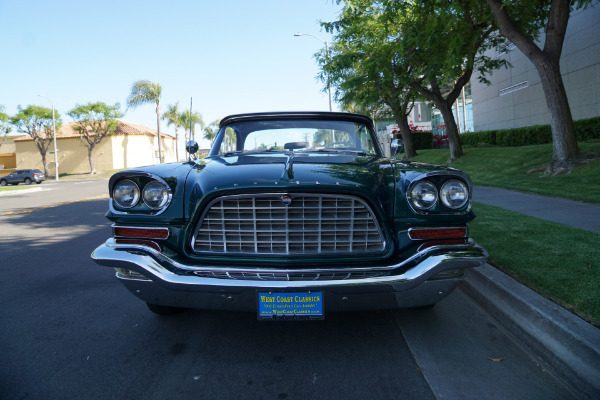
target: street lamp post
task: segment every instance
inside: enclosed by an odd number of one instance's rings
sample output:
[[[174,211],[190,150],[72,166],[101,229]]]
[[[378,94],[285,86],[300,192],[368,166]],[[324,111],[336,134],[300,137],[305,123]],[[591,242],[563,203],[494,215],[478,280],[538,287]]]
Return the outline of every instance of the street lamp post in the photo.
[[[329,55],[328,42],[315,35],[303,33],[298,32],[293,35],[297,37],[302,36],[310,36],[315,38],[319,40],[325,44],[327,57],[329,61]],[[327,75],[328,85],[329,106],[329,110],[331,113],[332,109],[332,105],[331,84],[330,75],[328,71]]]
[[[49,97],[39,94],[38,95],[39,97],[43,97],[50,101],[52,106],[52,112],[53,134],[54,155],[55,169],[55,180],[59,182],[59,172],[58,168],[57,149],[56,138],[55,117],[55,111],[53,102]]]

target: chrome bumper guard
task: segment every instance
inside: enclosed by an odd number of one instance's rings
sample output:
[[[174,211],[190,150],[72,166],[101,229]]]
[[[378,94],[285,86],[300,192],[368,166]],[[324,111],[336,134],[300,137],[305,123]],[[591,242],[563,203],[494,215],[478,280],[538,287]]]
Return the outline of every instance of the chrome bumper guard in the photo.
[[[116,274],[130,291],[143,300],[151,303],[183,307],[254,311],[256,290],[290,290],[311,289],[324,291],[327,310],[333,311],[405,307],[433,304],[450,293],[462,278],[450,271],[481,266],[487,261],[487,252],[472,241],[465,245],[436,246],[428,248],[397,264],[374,267],[352,267],[329,269],[287,269],[220,267],[205,265],[182,264],[151,248],[141,245],[127,245],[117,244],[111,239],[99,247],[91,254],[94,261],[100,265],[137,272],[144,277],[134,274]],[[285,279],[291,276],[297,277],[305,273],[310,279]],[[327,279],[313,279],[318,275],[325,275]],[[334,277],[344,275],[339,280]]]

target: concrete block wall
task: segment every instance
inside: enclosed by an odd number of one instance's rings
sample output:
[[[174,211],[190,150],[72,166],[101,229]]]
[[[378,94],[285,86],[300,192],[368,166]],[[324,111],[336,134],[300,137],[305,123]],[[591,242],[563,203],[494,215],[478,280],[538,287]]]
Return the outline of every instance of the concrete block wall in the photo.
[[[494,129],[505,129],[550,123],[550,118],[539,76],[534,66],[518,49],[516,48],[498,56],[495,50],[488,53],[489,57],[499,57],[507,59],[514,67],[495,71],[487,78],[493,83],[489,86],[479,82],[476,73],[472,79],[473,118],[475,131]],[[564,82],[574,120],[600,116],[600,1],[595,1],[590,8],[573,12],[569,21],[560,63]],[[525,87],[500,96],[499,91],[521,83]]]

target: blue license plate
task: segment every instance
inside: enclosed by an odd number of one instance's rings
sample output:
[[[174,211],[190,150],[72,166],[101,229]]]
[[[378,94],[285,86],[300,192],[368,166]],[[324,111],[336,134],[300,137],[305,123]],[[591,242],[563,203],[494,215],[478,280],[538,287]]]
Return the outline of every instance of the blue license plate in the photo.
[[[317,291],[307,291],[285,292],[269,291],[271,292],[258,291],[258,318],[262,320],[305,320],[324,319],[323,306],[323,292]]]

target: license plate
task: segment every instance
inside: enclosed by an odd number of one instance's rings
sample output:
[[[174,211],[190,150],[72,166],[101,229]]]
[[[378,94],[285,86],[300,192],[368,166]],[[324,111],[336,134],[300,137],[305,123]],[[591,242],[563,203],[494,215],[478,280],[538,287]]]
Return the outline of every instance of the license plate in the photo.
[[[264,291],[258,291],[258,318],[261,320],[305,320],[324,319],[323,306],[323,292],[317,291],[296,291],[292,292]]]

